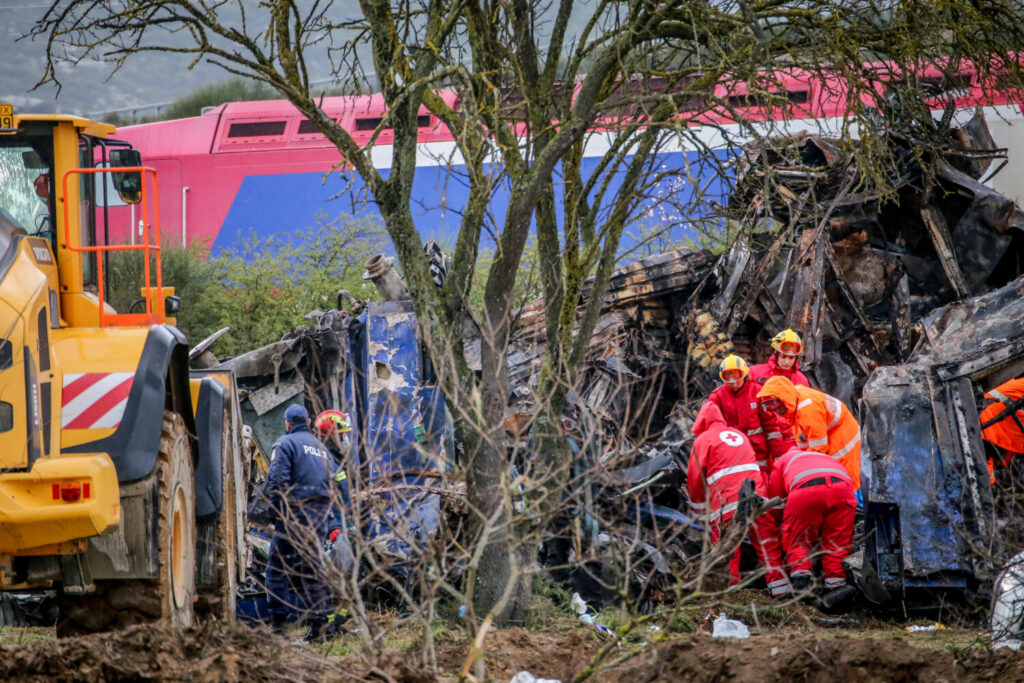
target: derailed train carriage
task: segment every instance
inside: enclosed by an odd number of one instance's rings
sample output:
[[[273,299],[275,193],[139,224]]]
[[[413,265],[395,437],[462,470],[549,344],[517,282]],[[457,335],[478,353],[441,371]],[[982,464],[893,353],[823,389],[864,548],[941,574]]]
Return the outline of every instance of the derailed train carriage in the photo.
[[[984,391],[1024,371],[1024,226],[1024,212],[978,180],[1006,152],[993,149],[979,118],[949,132],[946,145],[933,151],[931,174],[913,154],[904,154],[889,198],[856,192],[858,170],[835,140],[800,135],[750,149],[729,210],[740,230],[726,254],[680,250],[657,255],[622,268],[613,276],[570,409],[580,441],[578,470],[600,474],[581,485],[569,548],[543,550],[541,560],[558,566],[571,556],[584,575],[599,576],[610,545],[633,555],[634,582],[652,599],[671,582],[673,567],[693,560],[700,551],[700,524],[687,516],[683,481],[690,442],[689,415],[716,384],[718,359],[734,351],[755,362],[766,359],[772,334],[789,326],[805,337],[804,368],[817,386],[857,409],[864,437],[865,530],[849,566],[868,600],[908,609],[937,607],[951,598],[985,598],[1004,556],[1015,549],[989,482],[976,408]],[[418,340],[409,303],[370,303],[357,316],[335,311],[312,316],[312,324],[286,340],[227,362],[250,393],[242,407],[266,448],[276,438],[285,406],[303,392],[317,407],[340,406],[354,414],[359,465],[383,496],[393,495],[393,483],[423,490],[365,528],[368,534],[388,534],[388,518],[411,517],[426,539],[438,529],[446,470],[456,451],[447,415]],[[522,310],[508,356],[515,424],[527,424],[534,408],[531,391],[543,352],[543,308],[540,301]],[[385,296],[401,299],[401,286]],[[814,194],[816,203],[793,201]]]

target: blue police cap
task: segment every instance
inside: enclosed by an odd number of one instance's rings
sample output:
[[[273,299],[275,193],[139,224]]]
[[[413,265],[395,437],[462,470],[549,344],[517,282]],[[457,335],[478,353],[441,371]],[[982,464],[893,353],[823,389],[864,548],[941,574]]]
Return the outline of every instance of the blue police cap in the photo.
[[[295,424],[308,423],[309,419],[309,414],[306,408],[299,404],[292,404],[285,411],[284,419],[291,424]]]

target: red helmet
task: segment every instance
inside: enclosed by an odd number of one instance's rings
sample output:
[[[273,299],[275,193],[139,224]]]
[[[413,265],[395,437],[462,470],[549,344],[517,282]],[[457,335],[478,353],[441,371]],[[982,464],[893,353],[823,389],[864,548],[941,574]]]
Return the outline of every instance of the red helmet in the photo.
[[[314,420],[314,427],[322,437],[328,437],[332,435],[336,432],[342,434],[350,432],[351,428],[346,419],[346,416],[341,411],[329,409],[320,413]]]

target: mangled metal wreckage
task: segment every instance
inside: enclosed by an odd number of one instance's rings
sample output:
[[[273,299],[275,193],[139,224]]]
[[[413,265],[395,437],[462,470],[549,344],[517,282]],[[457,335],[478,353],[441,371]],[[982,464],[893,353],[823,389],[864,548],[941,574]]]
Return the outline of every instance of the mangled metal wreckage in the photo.
[[[768,359],[770,336],[786,327],[800,331],[805,342],[801,366],[815,386],[857,408],[864,440],[862,473],[867,515],[848,567],[867,599],[908,609],[933,607],[950,597],[986,596],[1007,548],[986,467],[986,444],[981,440],[977,408],[985,391],[1024,372],[1024,211],[982,183],[982,176],[1006,155],[993,147],[980,114],[962,128],[946,130],[947,143],[919,160],[895,134],[888,139],[898,161],[888,197],[856,192],[862,178],[838,141],[798,134],[749,148],[728,211],[739,235],[718,260],[705,251],[663,253],[619,270],[613,278],[578,389],[577,405],[606,430],[624,429],[639,448],[607,449],[601,456],[634,465],[617,476],[634,498],[623,506],[637,517],[693,525],[677,503],[688,454],[688,418],[717,383],[717,361],[733,351],[756,363]],[[509,358],[512,381],[529,387],[538,368],[543,344],[542,307],[529,307]],[[674,544],[684,556],[684,534]]]
[[[585,484],[574,544],[543,548],[541,562],[562,566],[569,555],[600,566],[603,548],[614,543],[646,560],[633,565],[636,581],[652,597],[669,589],[671,564],[690,561],[700,552],[700,524],[686,515],[685,480],[692,414],[717,383],[717,361],[733,351],[756,363],[767,360],[770,336],[784,328],[797,329],[805,340],[801,366],[815,386],[857,408],[863,432],[864,529],[848,565],[868,600],[907,608],[936,606],[949,595],[988,594],[1003,552],[976,409],[984,391],[1024,370],[1024,212],[982,183],[987,169],[1006,154],[993,148],[983,120],[977,117],[962,128],[946,130],[946,143],[920,159],[895,135],[888,138],[898,160],[887,196],[859,192],[859,171],[836,140],[800,135],[749,147],[726,213],[736,229],[734,242],[721,256],[706,250],[675,250],[622,267],[613,276],[568,413],[577,432],[577,473],[597,474]],[[388,539],[388,524],[403,517],[428,536],[436,531],[441,508],[438,488],[455,449],[448,415],[415,335],[415,323],[409,302],[387,301],[310,315],[312,324],[283,341],[226,362],[249,393],[242,408],[265,450],[279,433],[284,407],[304,391],[314,407],[342,406],[357,431],[353,453],[368,486],[386,499],[394,482],[424,493],[396,500],[363,531]],[[507,355],[513,398],[510,423],[522,439],[513,457],[523,457],[544,341],[543,301],[523,308]],[[385,299],[402,299],[405,289],[382,256],[367,265]],[[434,273],[442,279],[446,262],[436,247],[427,249]]]
[[[262,490],[273,444],[283,431],[284,412],[291,403],[304,402],[314,411],[337,407],[345,413],[352,428],[347,464],[353,495],[364,501],[359,518],[349,518],[362,524],[362,535],[371,542],[380,562],[402,575],[411,559],[409,543],[424,542],[436,533],[441,512],[441,489],[436,485],[448,468],[453,447],[451,423],[439,390],[433,385],[430,366],[417,340],[415,319],[410,301],[362,302],[341,293],[337,310],[311,312],[310,325],[291,332],[285,339],[221,363],[201,346],[192,363],[232,369],[241,391],[243,419],[250,429],[260,464],[251,471],[249,541],[252,550],[248,584],[239,591],[239,614],[244,618],[267,618],[262,581],[270,542]]]

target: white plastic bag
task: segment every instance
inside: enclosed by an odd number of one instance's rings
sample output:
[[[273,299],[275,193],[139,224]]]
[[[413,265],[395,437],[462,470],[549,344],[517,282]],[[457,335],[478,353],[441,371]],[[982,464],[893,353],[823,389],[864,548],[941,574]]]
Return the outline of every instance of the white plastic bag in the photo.
[[[530,672],[524,670],[517,673],[510,681],[510,683],[561,683],[560,679],[535,678]]]
[[[713,622],[713,637],[728,638],[737,638],[744,639],[750,636],[748,627],[740,621],[728,619],[723,611]]]

